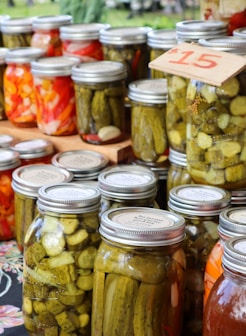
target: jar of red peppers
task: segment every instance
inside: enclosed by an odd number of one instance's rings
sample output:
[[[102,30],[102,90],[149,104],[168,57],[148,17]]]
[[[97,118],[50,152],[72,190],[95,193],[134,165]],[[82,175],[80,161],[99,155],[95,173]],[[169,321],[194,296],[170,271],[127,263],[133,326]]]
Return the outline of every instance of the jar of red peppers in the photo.
[[[37,126],[44,134],[60,136],[61,135],[71,135],[77,133],[76,118],[76,111],[74,85],[71,76],[71,70],[73,65],[79,63],[79,59],[74,57],[59,56],[57,57],[46,57],[32,62],[31,69],[34,79],[34,89],[37,105]]]
[[[6,69],[6,66],[5,57],[8,50],[8,48],[0,48],[0,120],[4,120],[7,119],[5,112],[4,93],[4,86],[3,82],[4,78],[4,73]]]
[[[99,39],[99,33],[101,29],[104,29],[110,25],[98,23],[82,23],[80,24],[73,24],[65,26],[60,27],[60,37],[62,41],[62,45],[63,55],[70,56],[74,56],[79,57],[82,62],[86,62],[97,61],[103,60],[103,54],[102,45]]]
[[[21,163],[19,158],[19,154],[9,149],[0,149],[0,240],[6,240],[11,239],[15,237],[15,227],[14,204],[14,192],[11,185],[12,181],[12,174],[15,168],[19,167]]]
[[[4,89],[5,111],[8,120],[18,127],[36,127],[37,123],[37,109],[33,86],[33,77],[31,71],[31,67],[30,62],[44,55],[43,49],[28,47],[23,47],[21,48],[17,48],[9,49],[6,55],[5,59],[7,66],[4,76]]]
[[[49,57],[58,56],[62,56],[62,42],[60,36],[60,27],[63,26],[68,25],[72,23],[72,16],[68,15],[49,15],[47,16],[41,16],[35,17],[32,24],[34,33],[31,40],[31,46],[41,48],[45,50],[45,55]]]

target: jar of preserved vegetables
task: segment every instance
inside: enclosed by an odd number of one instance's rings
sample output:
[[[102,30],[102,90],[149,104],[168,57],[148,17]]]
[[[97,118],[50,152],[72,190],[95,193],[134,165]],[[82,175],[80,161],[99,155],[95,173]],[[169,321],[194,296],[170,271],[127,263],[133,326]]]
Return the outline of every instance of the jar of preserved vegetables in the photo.
[[[150,61],[152,61],[160,56],[167,51],[172,48],[177,44],[176,31],[175,29],[155,29],[157,30],[152,30],[147,33],[147,44],[150,50]],[[155,69],[150,69],[150,77],[153,78],[165,78],[166,76],[167,75],[163,72]]]
[[[109,163],[109,159],[104,155],[95,151],[87,150],[73,150],[67,151],[56,153],[52,158],[52,165],[66,169],[72,173],[74,182],[79,181],[84,181],[97,180],[99,174]]]
[[[41,187],[38,192],[37,208],[39,213],[25,234],[24,253],[23,304],[23,315],[25,328],[30,335],[59,335],[66,334],[91,336],[91,314],[93,283],[93,276],[94,262],[101,239],[97,231],[99,226],[98,211],[100,195],[96,188],[70,183],[60,183]]]
[[[32,61],[41,57],[45,54],[42,49],[27,47],[23,47],[21,48],[14,48],[7,51],[5,58],[7,65],[6,70],[4,73],[4,89],[5,111],[7,117],[10,122],[17,127],[37,127],[37,107],[34,89],[33,77],[31,71],[31,61]]]
[[[151,28],[147,27],[110,27],[100,31],[99,39],[103,46],[103,52],[105,60],[122,62],[126,67],[128,76],[127,77],[127,84],[135,80],[144,79],[149,77],[148,62],[149,64],[149,52],[147,42],[147,35]]]
[[[5,113],[5,107],[4,90],[4,73],[6,69],[6,64],[5,60],[6,54],[8,50],[7,48],[0,48],[0,120],[6,120],[7,118],[6,114]]]
[[[205,308],[203,324],[203,336],[229,335],[232,336],[244,336],[246,328],[245,307],[246,285],[246,237],[244,236],[228,239],[225,243],[222,261],[224,271],[213,286]]]
[[[184,243],[184,249],[186,254],[187,262],[184,309],[184,316],[183,335],[197,336],[202,334],[203,304],[204,290],[204,271],[209,254],[219,238],[218,230],[219,218],[221,211],[229,207],[231,196],[230,192],[221,188],[196,184],[176,186],[171,189],[169,194],[168,209],[184,217],[185,219],[186,237]]]
[[[4,148],[7,149],[15,144],[16,141],[18,141],[16,137],[6,134],[0,134],[0,148]]]
[[[102,45],[99,39],[100,30],[109,27],[109,25],[100,23],[80,23],[76,24],[72,24],[65,26],[60,27],[60,37],[62,41],[62,47],[63,55],[70,56],[74,56],[79,57],[81,62],[86,62],[99,61],[103,60],[103,52]]]
[[[36,138],[37,139],[32,139],[28,140],[18,141],[10,147],[11,149],[12,150],[18,153],[21,161],[21,165],[27,165],[31,164],[42,163],[46,164],[51,163],[51,160],[54,154],[55,149],[52,142],[48,140],[44,139],[40,139]]]
[[[94,61],[96,62],[82,63],[72,67],[72,78],[74,82],[75,89],[77,124],[78,132],[82,140],[85,142],[97,145],[115,143],[123,140],[125,131],[124,125],[125,117],[125,106],[124,108],[126,87],[125,80],[127,75],[125,66],[122,63],[113,61]]]
[[[109,209],[114,208],[134,206],[143,207],[159,207],[155,201],[157,193],[157,176],[149,168],[139,165],[121,164],[119,165],[113,165],[106,168],[98,175],[98,188],[101,194],[101,202],[100,215]]]
[[[34,33],[30,42],[32,47],[42,48],[45,52],[45,56],[49,57],[58,56],[62,56],[63,52],[62,51],[62,41],[60,35],[60,27],[68,25],[72,23],[72,15],[48,15],[46,16],[38,16],[33,19],[32,25]]]
[[[73,80],[71,79],[72,66],[79,63],[79,59],[74,57],[58,56],[56,57],[45,57],[31,63],[31,70],[33,75],[34,91],[37,103],[37,125],[41,132],[48,135],[64,136],[65,135],[72,135],[77,133],[75,96]]]
[[[1,21],[1,27],[3,42],[3,47],[11,49],[12,48],[26,47],[30,47],[31,45],[31,39],[33,34],[33,30],[32,25],[33,19],[32,17],[14,18],[10,17]]]
[[[19,158],[19,154],[14,152],[9,149],[0,149],[0,240],[7,240],[15,238],[15,226],[14,195],[14,191],[11,184],[12,182],[12,174],[15,169],[20,166],[21,163]]]
[[[38,196],[38,189],[43,186],[49,184],[69,182],[72,181],[73,175],[65,169],[59,168],[49,164],[30,164],[18,168],[13,171],[12,178],[12,187],[14,191],[15,205],[15,225],[16,239],[19,250],[23,253],[25,234],[28,228],[38,213],[36,203]]]
[[[3,38],[1,29],[1,25],[3,20],[10,19],[10,16],[8,15],[0,15],[0,46],[1,48],[4,47],[3,42]]]
[[[168,171],[167,182],[167,200],[169,197],[169,193],[172,188],[182,185],[187,184],[191,184],[195,183],[193,182],[187,169],[187,163],[186,154],[181,152],[176,151],[171,148],[169,148],[169,155],[168,157],[170,164]]]
[[[220,239],[216,243],[211,251],[207,261],[205,270],[204,279],[204,308],[212,288],[216,281],[223,272],[222,261],[222,256],[223,254],[225,241],[231,237],[246,236],[246,207],[239,207],[237,208],[230,208],[222,211],[219,216],[219,223],[218,230]]]
[[[148,162],[161,162],[167,159],[168,142],[166,132],[166,114],[167,92],[167,84],[166,79],[148,79],[136,81],[129,84],[128,91],[128,96],[130,100],[131,108],[131,144],[133,153],[136,158]]]
[[[187,162],[188,170],[195,183],[199,183],[219,186],[231,190],[239,189],[245,187],[246,177],[246,167],[245,163],[246,159],[246,148],[244,139],[244,135],[246,128],[246,110],[245,106],[246,102],[246,71],[242,71],[225,82],[225,83],[217,87],[200,81],[195,79],[191,79],[187,91],[188,120],[187,121]],[[240,38],[233,36],[204,39],[199,40],[200,45],[211,49],[234,53],[240,55],[246,55],[246,39]]]
[[[181,334],[184,285],[184,277],[186,264],[184,252],[182,248],[182,242],[184,238],[184,221],[183,217],[164,210],[134,207],[128,208],[112,209],[103,214],[99,229],[102,239],[94,264],[94,281],[92,307],[92,336],[99,335],[108,336],[113,329],[113,335],[170,335],[177,336]]]

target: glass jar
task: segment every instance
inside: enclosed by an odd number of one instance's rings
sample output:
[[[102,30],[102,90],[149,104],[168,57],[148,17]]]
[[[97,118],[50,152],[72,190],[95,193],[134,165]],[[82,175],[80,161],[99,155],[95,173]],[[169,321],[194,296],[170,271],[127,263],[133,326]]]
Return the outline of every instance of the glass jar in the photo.
[[[18,141],[10,147],[12,148],[10,149],[18,153],[21,161],[21,165],[37,164],[38,163],[48,164],[50,163],[55,151],[53,144],[51,141],[45,139],[41,139],[35,138],[37,139],[32,139],[28,140]]]
[[[38,192],[37,208],[39,213],[27,231],[25,237],[24,248],[23,291],[23,304],[22,308],[25,328],[29,334],[43,336],[48,334],[55,335],[69,334],[91,336],[91,314],[93,283],[93,276],[94,262],[101,239],[97,231],[99,226],[98,211],[100,195],[96,188],[70,183],[61,183],[41,187]]]
[[[41,49],[29,47],[23,47],[21,48],[17,48],[9,49],[6,54],[5,60],[7,64],[6,70],[4,74],[4,89],[5,111],[8,120],[16,127],[37,127],[37,107],[33,84],[33,77],[31,71],[31,61],[39,58],[43,56],[43,50]]]
[[[6,64],[5,60],[6,54],[8,50],[7,48],[0,48],[0,121],[2,120],[6,120],[7,118],[5,111],[5,107],[4,90],[4,73],[6,69]]]
[[[63,168],[69,171],[73,174],[73,182],[80,181],[88,181],[93,180],[97,181],[98,176],[101,171],[106,167],[107,167],[109,163],[109,159],[104,155],[95,151],[87,150],[73,150],[67,151],[56,153],[52,158],[52,165]]]
[[[33,19],[32,25],[34,33],[30,42],[32,47],[42,48],[45,52],[45,56],[49,57],[58,56],[62,56],[62,41],[60,37],[60,27],[68,25],[72,23],[72,15],[48,15],[46,16],[38,16]]]
[[[21,165],[18,153],[13,152],[9,149],[0,149],[0,240],[7,240],[15,238],[15,222],[14,199],[14,192],[11,184],[12,182],[12,174],[15,169]]]
[[[16,141],[18,141],[16,137],[6,134],[0,134],[0,148],[4,148],[7,149],[15,144]]]
[[[149,77],[149,71],[148,67],[149,59],[149,54],[147,42],[147,35],[151,28],[147,27],[110,27],[100,31],[99,39],[103,46],[103,52],[105,60],[122,62],[126,66],[127,72],[127,84],[135,80],[144,79]]]
[[[204,290],[204,271],[209,254],[219,238],[218,232],[219,216],[220,212],[230,206],[231,195],[229,191],[211,186],[194,184],[192,185],[184,185],[172,188],[169,193],[168,210],[175,212],[185,218],[186,237],[184,243],[184,249],[186,254],[187,262],[185,290],[184,313],[183,335],[195,336],[202,335],[203,304]]]
[[[38,213],[36,203],[38,196],[38,189],[43,186],[50,184],[68,182],[72,181],[73,174],[64,169],[56,167],[50,164],[30,164],[18,168],[13,171],[12,178],[12,187],[14,191],[15,207],[15,221],[16,239],[19,250],[23,253],[25,233]]]
[[[231,190],[239,189],[245,186],[246,178],[246,148],[244,136],[246,128],[246,111],[245,107],[246,101],[246,71],[241,71],[238,75],[234,76],[226,81],[223,85],[217,87],[200,81],[195,79],[191,79],[187,91],[188,120],[187,125],[187,162],[188,170],[195,183],[214,185]],[[246,55],[246,39],[234,37],[225,37],[199,40],[199,44],[208,48],[239,54]]]
[[[246,207],[239,207],[237,208],[230,208],[222,211],[219,216],[219,223],[218,230],[220,239],[217,242],[211,251],[207,261],[204,276],[204,308],[212,288],[216,281],[223,272],[222,261],[222,256],[223,254],[225,241],[231,237],[246,236]]]
[[[8,15],[0,15],[0,46],[1,48],[4,47],[3,42],[3,37],[1,29],[1,25],[3,21],[3,20],[10,19],[10,16]]]
[[[109,25],[100,23],[79,23],[60,27],[60,37],[62,41],[62,47],[63,55],[70,56],[74,56],[79,57],[81,62],[86,62],[99,61],[103,60],[103,52],[102,45],[99,39],[100,30],[109,27]]]
[[[236,237],[228,239],[225,244],[222,262],[224,271],[223,273],[216,282],[212,289],[206,305],[203,323],[203,336],[215,336],[219,335],[244,336],[246,328],[245,308],[246,286],[246,237]]]
[[[121,165],[113,165],[106,168],[98,175],[98,188],[101,194],[101,200],[100,215],[109,209],[114,208],[134,206],[143,207],[158,207],[155,201],[157,193],[157,177],[149,168],[138,165],[119,164]]]
[[[33,19],[32,17],[14,18],[10,17],[1,21],[1,29],[3,41],[3,47],[11,49],[11,48],[30,47],[31,45],[31,40],[33,33],[32,25]]]
[[[130,208],[112,209],[103,214],[99,229],[102,239],[94,264],[94,278],[92,316],[92,335],[110,335],[110,330],[114,330],[113,335],[171,335],[176,336],[180,335],[182,326],[182,315],[185,268],[185,257],[182,247],[182,242],[184,238],[184,219],[180,216],[176,215],[164,210],[134,207]]]
[[[186,155],[187,154],[176,151],[171,148],[169,148],[169,155],[168,157],[170,164],[168,171],[167,182],[167,200],[169,197],[169,193],[172,188],[182,185],[187,184],[192,184],[194,183],[191,178],[189,172],[188,174],[187,165]]]
[[[125,136],[124,131],[125,109],[124,105],[125,97],[125,79],[127,75],[125,66],[121,62],[101,61],[95,61],[97,62],[82,63],[72,68],[72,78],[74,82],[76,102],[77,126],[79,135],[84,142],[99,145],[103,144],[116,143],[122,140]]]
[[[150,50],[150,61],[152,61],[160,56],[167,51],[172,48],[177,44],[176,31],[175,29],[155,29],[157,30],[152,30],[148,32],[147,37],[147,44]],[[160,71],[155,69],[150,69],[150,77],[153,78],[165,78],[166,76],[165,72]]]
[[[166,79],[147,79],[143,80],[135,81],[129,84],[128,89],[128,96],[131,106],[131,143],[133,154],[137,159],[148,162],[161,162],[167,159],[168,142],[166,132],[166,114],[167,92],[167,84]]]
[[[33,77],[34,91],[37,103],[37,126],[41,132],[48,135],[57,136],[72,135],[77,133],[75,96],[74,85],[71,76],[72,66],[79,63],[79,59],[74,57],[59,56],[57,57],[45,57],[31,63],[31,69]]]

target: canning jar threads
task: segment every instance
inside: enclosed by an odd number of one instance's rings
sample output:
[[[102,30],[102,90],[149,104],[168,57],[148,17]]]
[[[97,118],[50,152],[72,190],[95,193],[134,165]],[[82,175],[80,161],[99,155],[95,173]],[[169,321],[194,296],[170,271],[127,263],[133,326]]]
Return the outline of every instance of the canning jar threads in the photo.
[[[103,46],[104,61],[105,60],[122,62],[126,66],[127,72],[127,83],[137,80],[141,79],[148,78],[148,72],[149,53],[147,43],[147,33],[152,29],[148,27],[110,27],[100,31],[99,39]]]
[[[138,159],[147,162],[157,162],[159,163],[167,159],[168,142],[166,132],[166,114],[167,92],[167,84],[166,79],[147,79],[143,80],[135,81],[129,84],[128,89],[128,97],[130,101],[131,109],[131,140],[133,155]]]
[[[36,203],[38,196],[38,189],[45,185],[57,183],[63,183],[72,181],[73,177],[72,173],[62,168],[56,167],[50,164],[31,164],[14,169],[12,176],[12,187],[14,191],[15,207],[15,227],[16,239],[19,250],[23,253],[25,233],[38,213]]]
[[[62,56],[62,41],[60,37],[60,27],[68,25],[72,23],[72,15],[48,15],[46,16],[38,16],[33,19],[32,25],[34,33],[31,40],[31,46],[41,48],[45,51],[45,56],[49,57],[58,56]]]
[[[19,158],[19,154],[9,149],[4,149],[0,149],[0,200],[1,198],[0,205],[0,240],[7,240],[15,238],[15,221],[14,198],[14,191],[11,184],[12,182],[12,174],[15,169],[20,166],[21,163]]]
[[[6,66],[5,57],[8,50],[8,48],[4,48],[0,47],[0,120],[6,120],[7,118],[5,111],[5,107],[4,90],[4,73],[6,69]]]
[[[31,63],[31,69],[33,77],[34,91],[37,104],[37,125],[41,132],[45,134],[55,136],[72,135],[77,133],[76,112],[76,107],[74,85],[71,75],[73,66],[79,63],[79,59],[75,57],[59,56],[55,57],[44,57]]]
[[[101,171],[109,165],[109,159],[104,155],[95,151],[85,150],[73,150],[67,151],[56,153],[52,158],[52,165],[63,168],[69,170],[73,175],[73,182],[86,181],[97,181],[98,176]]]
[[[230,192],[221,188],[196,184],[176,186],[170,190],[168,204],[168,210],[172,211],[184,217],[185,221],[185,225],[186,237],[184,241],[184,250],[186,254],[187,263],[185,289],[184,316],[183,335],[202,335],[202,330],[203,308],[204,286],[204,271],[209,254],[219,238],[218,230],[219,218],[221,211],[230,207],[231,196]]]
[[[31,71],[31,62],[36,59],[42,57],[44,53],[42,49],[30,47],[18,48],[8,49],[5,58],[7,66],[4,75],[4,90],[5,112],[8,119],[11,123],[17,127],[37,127],[37,108],[33,85],[33,77]]]
[[[100,30],[109,27],[109,25],[100,23],[80,23],[76,24],[72,24],[65,26],[60,26],[60,37],[62,41],[62,51],[63,55],[70,56],[74,56],[79,57],[81,62],[86,62],[99,61],[103,60],[103,52],[102,45],[99,39]]]
[[[164,210],[136,207],[128,208],[112,209],[103,214],[99,229],[102,241],[99,247],[94,266],[94,281],[92,307],[92,336],[99,335],[109,335],[109,330],[114,330],[114,334],[137,335],[163,335],[167,333],[174,336],[180,335],[182,327],[182,317],[184,286],[184,277],[186,262],[182,246],[182,242],[184,238],[184,218]]]
[[[31,40],[33,33],[32,25],[33,19],[32,17],[14,18],[8,17],[10,18],[5,19],[1,21],[1,29],[3,41],[3,47],[8,48],[30,47],[31,45]]]
[[[127,74],[125,66],[121,62],[109,61],[95,61],[97,62],[81,63],[72,67],[72,78],[74,82],[75,90],[77,123],[78,133],[83,141],[89,143],[99,145],[103,144],[116,143],[124,139],[125,135],[125,94],[126,88],[125,81]]]
[[[52,329],[52,334],[62,335],[64,331],[69,334],[91,336],[91,313],[94,270],[94,262],[101,239],[98,230],[99,225],[98,210],[100,202],[100,194],[97,189],[90,186],[80,185],[72,183],[59,183],[41,187],[38,191],[38,198],[37,202],[38,214],[26,232],[24,244],[23,297],[23,315],[25,328],[29,334],[47,335]]]

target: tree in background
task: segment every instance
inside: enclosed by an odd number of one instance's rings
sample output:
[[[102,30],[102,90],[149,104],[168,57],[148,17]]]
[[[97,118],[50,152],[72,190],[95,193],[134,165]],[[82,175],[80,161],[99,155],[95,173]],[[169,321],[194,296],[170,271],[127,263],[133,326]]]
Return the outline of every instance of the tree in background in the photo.
[[[87,23],[100,22],[102,17],[103,11],[105,5],[105,1],[103,0],[60,0],[60,13],[63,14],[71,15],[73,18],[73,23]]]

